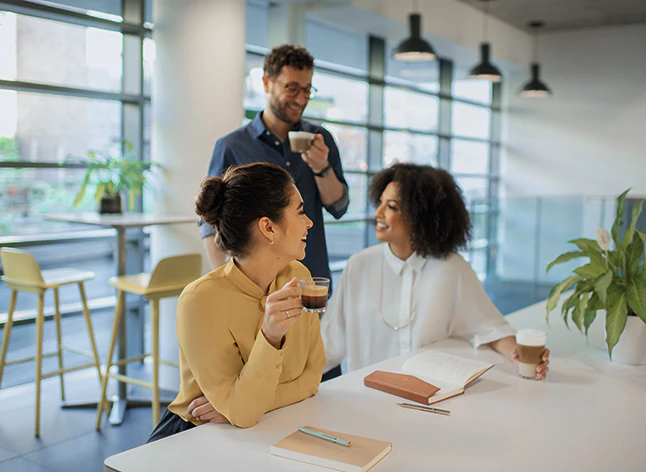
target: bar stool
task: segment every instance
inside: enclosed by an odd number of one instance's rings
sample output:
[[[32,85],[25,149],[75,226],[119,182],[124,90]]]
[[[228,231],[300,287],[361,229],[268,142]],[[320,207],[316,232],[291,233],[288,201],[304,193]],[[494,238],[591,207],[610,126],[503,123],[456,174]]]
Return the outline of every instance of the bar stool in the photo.
[[[117,289],[117,302],[105,372],[103,377],[101,397],[97,409],[96,429],[100,430],[103,410],[108,411],[106,395],[108,379],[114,378],[122,382],[134,384],[152,389],[152,402],[153,428],[157,425],[159,418],[159,390],[158,379],[160,363],[177,367],[180,366],[176,363],[159,359],[159,299],[180,295],[185,286],[200,277],[201,273],[202,258],[200,254],[188,254],[169,257],[160,260],[151,274],[145,273],[111,277],[108,282]],[[123,310],[126,292],[141,295],[150,301],[151,309],[152,353],[120,360],[116,362],[112,362],[113,355],[118,335],[120,324],[123,320]],[[147,382],[120,374],[110,372],[112,365],[122,365],[141,360],[148,356],[152,356],[152,382]]]
[[[16,364],[36,360],[36,375],[35,436],[39,436],[41,383],[42,379],[56,375],[60,375],[61,399],[65,401],[65,394],[63,374],[91,367],[96,367],[101,382],[100,363],[95,341],[89,309],[87,305],[84,282],[95,277],[93,272],[70,268],[64,268],[48,270],[41,270],[38,264],[31,254],[17,249],[1,248],[0,253],[4,274],[2,278],[12,291],[8,309],[8,317],[4,329],[2,348],[0,359],[0,383],[5,365]],[[5,362],[9,340],[13,322],[13,316],[19,291],[38,294],[38,311],[36,319],[36,356]],[[91,353],[62,345],[61,316],[59,302],[59,287],[70,284],[78,284],[85,319],[92,349]],[[53,289],[58,352],[43,354],[44,300],[45,291]],[[92,358],[94,362],[65,369],[63,365],[62,350],[68,350]],[[42,358],[58,356],[59,370],[42,374]]]

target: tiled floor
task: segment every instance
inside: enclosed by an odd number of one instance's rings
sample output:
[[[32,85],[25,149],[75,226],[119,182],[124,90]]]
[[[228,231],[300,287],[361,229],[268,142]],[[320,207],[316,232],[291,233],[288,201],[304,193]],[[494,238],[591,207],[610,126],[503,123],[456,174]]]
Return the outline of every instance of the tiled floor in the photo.
[[[96,409],[61,409],[60,404],[60,385],[57,377],[44,380],[42,385],[41,426],[40,438],[33,437],[34,419],[34,363],[6,367],[0,391],[0,472],[102,472],[104,458],[145,443],[152,429],[151,410],[147,408],[127,410],[125,423],[118,427],[112,427],[105,418],[101,433],[94,429]],[[535,287],[530,284],[502,284],[489,281],[484,285],[493,300],[505,315],[546,297],[548,287]],[[65,375],[67,401],[97,400],[99,393],[99,386],[96,372],[90,369]],[[14,327],[9,348],[8,359],[33,355],[35,327],[29,324]],[[88,349],[89,345],[82,317],[75,316],[63,319],[64,343]],[[107,355],[107,344],[112,321],[112,310],[93,312],[93,321],[102,363]],[[45,337],[46,349],[53,350],[55,330],[52,321],[45,323]],[[129,374],[143,377],[147,376],[146,367],[141,365],[129,368]],[[174,346],[168,341],[162,344],[162,355],[172,359]],[[80,356],[72,355],[65,359],[66,366],[84,362]],[[57,369],[56,358],[49,358],[44,363],[44,369]],[[173,384],[176,371],[166,367],[165,375]],[[130,388],[129,392],[146,397],[147,390]],[[166,332],[167,341],[173,336]],[[173,326],[166,326],[166,331],[172,330]]]

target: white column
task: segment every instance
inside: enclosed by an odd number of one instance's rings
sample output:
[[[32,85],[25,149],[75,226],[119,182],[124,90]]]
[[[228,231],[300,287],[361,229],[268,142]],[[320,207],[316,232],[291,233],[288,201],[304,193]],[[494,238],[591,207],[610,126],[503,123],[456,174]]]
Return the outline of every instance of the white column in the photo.
[[[154,0],[154,14],[156,55],[152,88],[152,159],[165,167],[163,194],[154,204],[155,212],[171,214],[194,215],[193,200],[201,181],[206,175],[212,151],[216,140],[240,126],[243,118],[242,100],[244,79],[244,59],[245,3],[238,0],[185,0],[181,2],[174,0]],[[153,227],[151,252],[153,263],[167,255],[201,251],[201,242],[197,228],[193,224]]]
[[[178,215],[194,215],[193,201],[201,181],[206,175],[215,140],[241,126],[243,116],[242,99],[243,95],[245,48],[245,2],[238,0],[153,0],[154,37],[156,53],[152,85],[152,126],[151,149],[152,160],[165,166],[165,178],[162,185],[162,194],[156,197],[153,207],[155,213]],[[177,254],[203,252],[203,273],[209,270],[196,224],[177,225],[153,227],[151,241],[151,262],[153,266],[163,257]],[[176,298],[161,305],[161,346],[176,346],[175,317]],[[161,384],[172,388],[167,379],[177,379],[177,373],[166,377],[162,371]]]

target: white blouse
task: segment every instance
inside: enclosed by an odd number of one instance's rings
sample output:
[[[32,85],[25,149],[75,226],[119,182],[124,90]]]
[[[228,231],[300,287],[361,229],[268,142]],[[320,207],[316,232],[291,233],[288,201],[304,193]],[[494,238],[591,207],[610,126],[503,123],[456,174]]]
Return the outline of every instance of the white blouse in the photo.
[[[321,322],[321,330],[328,362],[326,371],[346,360],[345,370],[350,371],[396,356],[449,337],[469,339],[475,347],[515,334],[514,330],[487,296],[473,269],[460,255],[453,253],[447,259],[425,258],[413,253],[405,262],[393,255],[387,243],[367,248],[351,257],[332,296]]]

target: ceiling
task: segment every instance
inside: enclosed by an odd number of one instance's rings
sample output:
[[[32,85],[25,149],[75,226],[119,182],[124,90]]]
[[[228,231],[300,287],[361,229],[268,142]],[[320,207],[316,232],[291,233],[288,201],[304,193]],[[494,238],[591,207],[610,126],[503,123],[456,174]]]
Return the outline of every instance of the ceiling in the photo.
[[[565,30],[610,25],[646,22],[646,0],[492,0],[488,2],[491,15],[521,29],[528,29],[527,23],[537,20],[545,22],[544,30]],[[483,0],[458,0],[480,9],[483,9]]]

